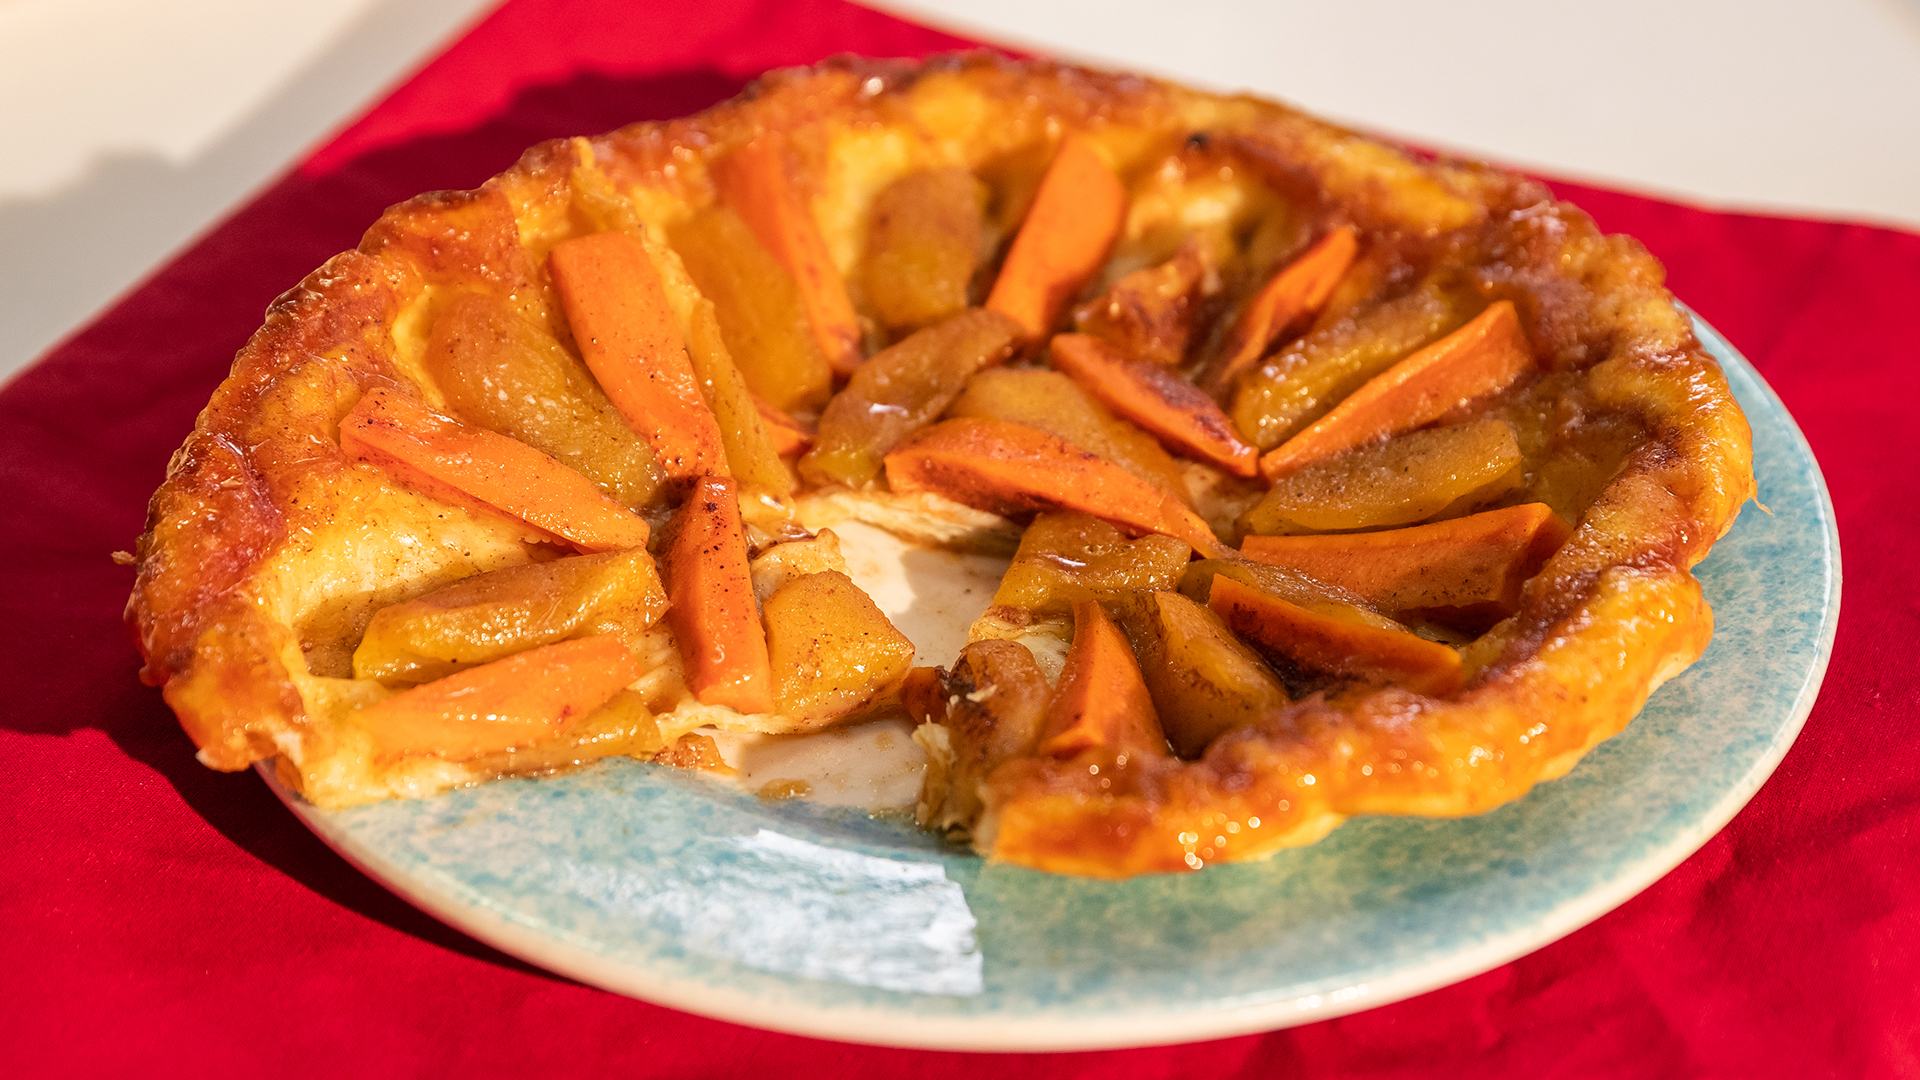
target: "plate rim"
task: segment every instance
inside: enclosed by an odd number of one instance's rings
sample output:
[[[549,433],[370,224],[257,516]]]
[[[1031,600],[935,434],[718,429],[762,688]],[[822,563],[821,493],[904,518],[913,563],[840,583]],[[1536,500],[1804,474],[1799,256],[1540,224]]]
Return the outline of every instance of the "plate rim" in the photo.
[[[776,1032],[876,1046],[975,1052],[1058,1052],[1127,1048],[1208,1040],[1286,1028],[1391,1004],[1480,974],[1544,947],[1594,922],[1646,889],[1705,845],[1754,797],[1796,741],[1823,685],[1837,631],[1842,595],[1843,567],[1834,507],[1824,474],[1798,422],[1757,368],[1705,319],[1676,299],[1707,353],[1751,378],[1807,467],[1824,528],[1820,534],[1830,570],[1815,657],[1786,717],[1763,754],[1702,816],[1598,886],[1554,908],[1537,922],[1422,961],[1358,986],[1293,998],[1189,1010],[1124,1009],[1063,1024],[1058,1017],[1010,1018],[1003,1015],[917,1016],[909,1009],[853,1005],[821,1007],[786,1002],[772,1011],[751,991],[650,972],[524,922],[429,887],[386,856],[357,842],[340,824],[280,784],[269,762],[256,764],[255,771],[297,819],[358,871],[443,923],[536,967],[591,985],[665,1007]]]

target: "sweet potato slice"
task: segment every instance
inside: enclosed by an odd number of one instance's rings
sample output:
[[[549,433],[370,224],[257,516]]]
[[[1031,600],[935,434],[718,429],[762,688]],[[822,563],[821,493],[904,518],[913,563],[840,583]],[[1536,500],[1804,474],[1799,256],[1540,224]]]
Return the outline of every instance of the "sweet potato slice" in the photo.
[[[1408,528],[1366,533],[1304,536],[1248,536],[1243,544],[1242,554],[1265,563],[1292,568],[1355,593],[1377,609],[1403,616],[1445,620],[1450,615],[1489,623],[1516,610],[1522,586],[1568,538],[1572,527],[1543,503],[1530,503]]]
[[[600,231],[620,231],[632,236],[643,248],[660,281],[666,305],[685,340],[686,351],[695,380],[717,424],[728,468],[745,494],[761,507],[790,495],[795,481],[768,437],[746,381],[728,350],[713,301],[701,294],[678,253],[644,227],[633,204],[593,162],[592,151],[585,139],[572,141],[580,158],[571,175],[572,210]],[[675,498],[684,496],[685,484],[680,484]]]
[[[1462,681],[1461,655],[1455,650],[1404,631],[1388,629],[1295,605],[1221,574],[1212,583],[1208,605],[1235,634],[1269,655],[1301,668],[1372,681],[1393,683],[1423,694],[1445,697],[1459,691]]]
[[[423,684],[353,713],[349,718],[372,736],[376,756],[387,759],[425,754],[460,761],[537,742],[564,733],[573,721],[592,712],[643,673],[619,636],[604,635],[543,646]]]
[[[669,308],[658,273],[640,242],[626,233],[604,232],[569,239],[553,247],[550,257],[553,279],[583,359],[618,410],[652,448],[657,467],[679,491],[700,476],[728,474],[727,458],[719,427],[698,386],[682,335]]]
[[[1079,510],[1138,530],[1162,533],[1184,541],[1203,553],[1216,554],[1226,550],[1203,521],[1173,495],[1086,451],[1047,433],[1001,421],[962,417],[937,424],[898,446],[884,461],[888,481],[895,492],[931,491],[990,513],[1013,514],[1056,508]]]
[[[1340,283],[1357,252],[1358,242],[1351,226],[1333,230],[1273,276],[1246,304],[1219,359],[1209,367],[1201,386],[1213,395],[1225,394],[1242,371],[1248,370],[1278,337],[1312,319]]]
[[[740,215],[763,246],[794,277],[815,340],[835,372],[846,376],[862,361],[860,325],[839,272],[832,261],[817,226],[788,173],[782,141],[768,134],[730,153],[716,164],[714,175],[722,201]]]
[[[1003,421],[1046,432],[1114,464],[1153,485],[1189,501],[1185,475],[1179,463],[1149,433],[1115,415],[1061,371],[1036,368],[995,367],[979,372],[947,410],[948,418],[973,417]]]
[[[519,519],[588,553],[646,546],[650,532],[644,520],[602,492],[590,480],[538,450],[503,435],[461,424],[392,389],[378,387],[368,392],[340,424],[341,447],[349,457],[388,469],[429,495],[471,498]]]
[[[917,332],[875,355],[857,370],[821,416],[813,448],[797,463],[801,475],[816,483],[838,483],[857,488],[867,485],[880,473],[884,455],[903,438],[938,417],[962,391],[974,373],[1007,360],[1021,338],[1020,324],[996,312],[971,308],[950,319]]]
[[[1503,300],[1490,305],[1483,313],[1443,339],[1411,355],[1368,382],[1304,430],[1262,458],[1259,468],[1270,479],[1277,479],[1303,467],[1375,440],[1422,427],[1462,404],[1499,391],[1514,383],[1534,362],[1512,302]]]
[[[588,477],[622,504],[637,509],[652,506],[660,496],[662,478],[655,469],[652,449],[610,402],[584,363],[561,345],[545,325],[521,313],[510,301],[485,292],[469,292],[451,298],[435,317],[423,363],[444,395],[449,414],[534,447]]]
[[[1238,438],[1224,412],[1211,397],[1163,366],[1130,360],[1099,339],[1081,334],[1062,334],[1052,338],[1051,349],[1052,363],[1118,415],[1142,427],[1173,448],[1197,460],[1208,461],[1235,475],[1250,477],[1258,475],[1258,452]]]
[[[685,665],[687,684],[702,704],[726,706],[747,714],[770,713],[775,706],[766,637],[756,605],[734,483],[725,477],[703,477],[669,525],[670,535],[664,540],[661,566],[669,602],[667,616]]]
[[[1090,141],[1080,135],[1069,135],[1062,143],[1046,173],[988,297],[986,307],[1018,320],[1029,339],[1043,339],[1054,327],[1065,305],[1103,264],[1125,221],[1127,191]]]
[[[1081,601],[1074,606],[1075,634],[1042,730],[1037,752],[1045,756],[1070,757],[1091,749],[1105,749],[1117,754],[1166,757],[1168,744],[1129,642],[1096,601]]]

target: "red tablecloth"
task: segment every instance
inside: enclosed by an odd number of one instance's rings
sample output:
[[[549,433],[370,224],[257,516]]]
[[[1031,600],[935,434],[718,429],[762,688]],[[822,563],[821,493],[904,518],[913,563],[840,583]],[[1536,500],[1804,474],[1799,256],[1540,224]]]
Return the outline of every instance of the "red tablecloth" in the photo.
[[[960,42],[836,0],[628,4],[612,0],[513,0],[372,112],[0,393],[0,674],[4,801],[0,799],[0,1070],[12,1075],[607,1075],[617,1071],[679,1075],[1018,1076],[1914,1076],[1920,1074],[1920,749],[1915,729],[1920,607],[1907,563],[1920,500],[1912,415],[1920,396],[1920,235],[1849,225],[1710,213],[1618,193],[1561,187],[1609,229],[1638,235],[1669,266],[1673,288],[1751,356],[1805,428],[1832,485],[1847,562],[1846,612],[1824,693],[1781,770],[1727,829],[1664,880],[1597,923],[1521,961],[1411,1001],[1278,1033],[1175,1048],[1000,1059],[862,1048],[750,1030],[603,993],[537,972],[435,923],[350,869],[285,812],[255,777],[206,771],[154,691],[140,686],[118,616],[132,577],[107,556],[131,545],[166,461],[273,296],[358,237],[384,206],[423,189],[474,186],[539,139],[687,113],[731,94],[758,71],[845,51],[915,56]]]

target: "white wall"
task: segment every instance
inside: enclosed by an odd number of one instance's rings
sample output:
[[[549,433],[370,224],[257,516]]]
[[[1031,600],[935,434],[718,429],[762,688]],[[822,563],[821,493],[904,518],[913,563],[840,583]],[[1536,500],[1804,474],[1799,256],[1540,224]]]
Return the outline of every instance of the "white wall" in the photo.
[[[1015,44],[1164,73],[1211,87],[1255,89],[1370,128],[1573,178],[1586,178],[1718,204],[1876,219],[1920,228],[1920,0],[1611,0],[1607,3],[1375,0],[884,0],[886,9]],[[0,378],[37,356],[361,108],[489,6],[485,0],[0,0],[0,296]]]

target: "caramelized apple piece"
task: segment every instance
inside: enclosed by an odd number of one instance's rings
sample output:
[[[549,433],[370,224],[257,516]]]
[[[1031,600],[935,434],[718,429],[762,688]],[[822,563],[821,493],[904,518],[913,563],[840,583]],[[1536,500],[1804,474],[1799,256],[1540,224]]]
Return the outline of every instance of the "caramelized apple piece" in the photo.
[[[637,237],[644,235],[645,227],[632,201],[619,191],[618,187],[599,166],[590,139],[576,136],[568,141],[576,159],[569,176],[569,209],[584,227],[578,231],[585,233],[620,232]]]
[[[1178,592],[1158,591],[1142,594],[1128,609],[1123,621],[1161,723],[1177,755],[1196,759],[1219,734],[1257,721],[1288,703],[1290,698],[1278,677],[1254,651],[1234,637],[1217,615]]]
[[[791,274],[817,344],[836,374],[850,374],[863,360],[860,324],[838,269],[833,263],[800,186],[788,169],[785,135],[765,133],[750,143],[736,149],[713,164],[713,177],[723,202],[742,216],[763,247]]]
[[[774,425],[765,419],[762,408],[726,347],[714,305],[703,297],[692,307],[688,338],[688,354],[700,390],[718,423],[727,463],[743,492],[751,496],[768,495],[780,499],[793,494],[795,479],[780,459],[784,439],[772,431]]]
[[[1567,539],[1572,528],[1543,503],[1531,503],[1409,528],[1367,533],[1306,536],[1249,536],[1241,550],[1249,558],[1297,570],[1354,592],[1373,606],[1402,618],[1421,618],[1486,625],[1515,611],[1523,585]]]
[[[915,817],[924,827],[947,828],[976,821],[981,811],[980,789],[987,776],[1003,762],[1032,754],[1053,693],[1032,653],[1022,645],[1002,640],[975,641],[963,647],[950,672],[937,672],[938,682],[915,696],[931,721],[917,730],[914,738],[929,750],[929,770]]]
[[[1186,542],[1153,532],[1132,540],[1108,522],[1082,513],[1044,513],[1037,516],[1021,537],[1020,546],[994,597],[994,604],[1021,608],[1038,615],[1065,615],[1081,600],[1112,601],[1137,591],[1174,588],[1193,550]]]
[[[542,327],[491,294],[467,293],[452,298],[434,321],[424,363],[454,413],[462,419],[533,446],[589,478],[624,505],[637,508],[653,504],[663,482],[649,448],[618,413],[585,366]]]
[[[1235,558],[1196,560],[1183,571],[1178,587],[1181,593],[1201,605],[1209,604],[1212,588],[1217,580],[1228,579],[1310,611],[1346,621],[1362,623],[1384,630],[1405,631],[1405,626],[1367,607],[1360,597],[1340,587],[1318,580],[1293,569]]]
[[[793,578],[773,592],[764,605],[767,644],[774,680],[776,711],[808,725],[822,723],[862,707],[905,677],[912,664],[914,646],[847,575],[834,570]]]
[[[1047,432],[1119,466],[1148,483],[1186,499],[1186,485],[1182,469],[1151,435],[1115,416],[1062,372],[1034,369],[990,369],[977,374],[948,409],[948,416],[1000,420]]]
[[[903,177],[881,190],[872,203],[861,279],[867,299],[881,323],[895,332],[917,329],[956,315],[967,307],[969,287],[980,260],[984,209],[988,194],[986,186],[965,169],[955,167],[926,170]]]
[[[1365,444],[1425,426],[1472,401],[1498,393],[1512,385],[1534,366],[1534,358],[1511,301],[1501,300],[1441,340],[1414,353],[1373,378],[1309,426],[1260,459],[1260,472],[1274,480],[1302,467]]]
[[[1347,531],[1407,525],[1438,517],[1458,516],[1502,498],[1520,487],[1524,480],[1523,460],[1513,428],[1503,421],[1483,420],[1442,428],[1419,431],[1351,451],[1304,468],[1278,480],[1265,498],[1246,516],[1248,532],[1270,535]]]
[[[1242,378],[1229,411],[1242,438],[1264,451],[1277,447],[1378,374],[1410,354],[1463,324],[1475,312],[1480,301],[1431,285],[1365,311],[1291,343]]]
[[[1172,260],[1125,275],[1104,294],[1075,310],[1074,323],[1079,332],[1105,341],[1128,358],[1172,368],[1184,362],[1204,286],[1214,271],[1205,255],[1207,246],[1189,241]]]
[[[1304,608],[1222,576],[1213,583],[1208,604],[1229,629],[1267,654],[1304,669],[1370,681],[1391,682],[1430,696],[1446,696],[1459,691],[1462,679],[1461,655],[1453,649],[1402,630],[1392,630]]]
[[[1122,755],[1167,756],[1166,739],[1130,645],[1098,603],[1087,599],[1074,605],[1074,637],[1043,727],[1038,752],[1045,756],[1072,757],[1088,750],[1105,750]]]
[[[1008,317],[982,309],[970,309],[936,326],[928,327],[877,354],[855,371],[847,386],[833,398],[822,415],[813,447],[797,464],[802,476],[817,484],[839,483],[854,487],[866,486],[879,474],[884,456],[903,438],[938,417],[953,402],[976,372],[1007,360],[1020,340],[1021,326]]]
[[[756,602],[764,606],[773,593],[790,582],[802,577],[829,571],[847,573],[848,566],[841,551],[839,537],[830,529],[823,529],[811,538],[787,541],[763,550],[750,562],[750,573]]]
[[[470,577],[415,599],[381,609],[372,618],[353,657],[354,678],[410,683],[430,682],[463,669],[568,638],[607,633],[637,634],[657,622],[666,609],[666,598],[652,558],[641,548],[507,568]]]
[[[724,344],[753,393],[782,411],[815,410],[824,405],[831,391],[832,370],[814,335],[800,292],[791,275],[765,250],[739,215],[725,206],[710,207],[669,229],[668,239],[702,294],[714,303]]]

